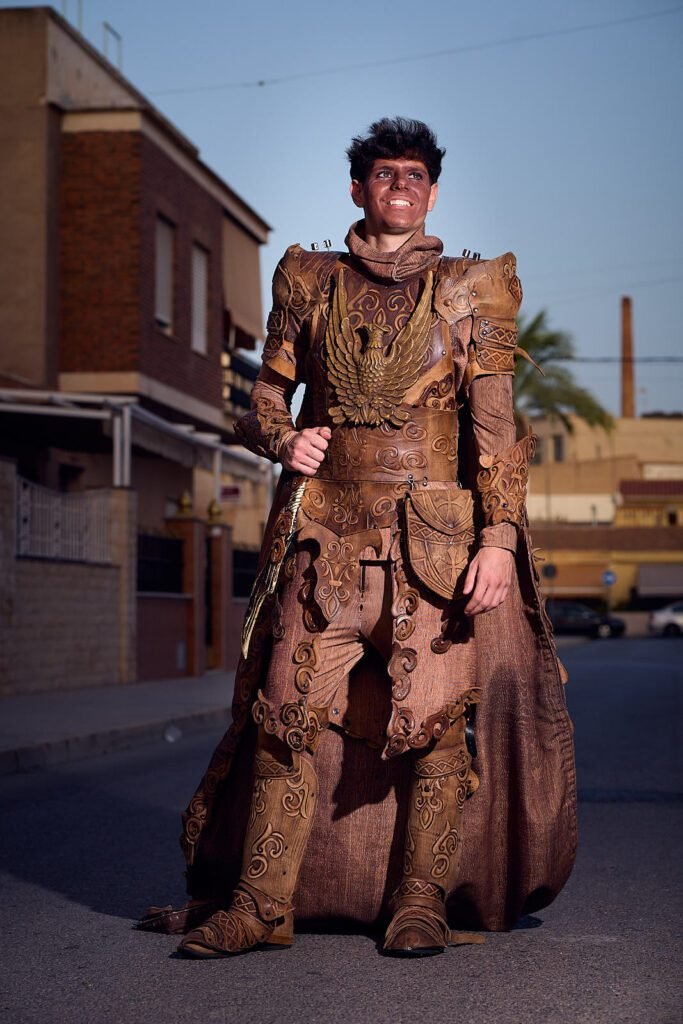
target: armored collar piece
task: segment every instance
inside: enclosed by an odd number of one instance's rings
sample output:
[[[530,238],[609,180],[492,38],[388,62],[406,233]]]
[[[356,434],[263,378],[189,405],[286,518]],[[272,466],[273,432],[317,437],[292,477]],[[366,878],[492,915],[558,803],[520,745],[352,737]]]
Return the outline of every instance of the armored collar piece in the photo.
[[[345,242],[352,256],[368,271],[375,277],[385,282],[400,282],[433,267],[436,260],[443,252],[443,244],[439,238],[425,235],[423,228],[418,230],[399,248],[392,252],[381,252],[371,247],[363,238],[364,220],[352,224],[346,237]]]

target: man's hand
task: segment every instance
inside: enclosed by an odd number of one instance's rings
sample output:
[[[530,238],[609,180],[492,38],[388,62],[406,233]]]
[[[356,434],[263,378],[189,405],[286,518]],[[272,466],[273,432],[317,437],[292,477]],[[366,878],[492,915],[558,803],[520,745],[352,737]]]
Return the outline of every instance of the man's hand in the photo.
[[[307,428],[294,434],[285,444],[281,453],[281,462],[285,469],[308,476],[314,476],[323,460],[331,435],[330,427],[321,427]]]
[[[472,595],[464,610],[466,615],[473,616],[491,610],[501,604],[509,594],[514,568],[514,556],[508,549],[496,547],[481,547],[469,565],[463,592]]]

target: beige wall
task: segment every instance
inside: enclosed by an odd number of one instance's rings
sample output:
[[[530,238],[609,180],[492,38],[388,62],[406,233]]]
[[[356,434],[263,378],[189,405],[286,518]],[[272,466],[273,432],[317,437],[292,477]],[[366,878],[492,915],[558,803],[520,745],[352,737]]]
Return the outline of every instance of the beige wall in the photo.
[[[64,25],[59,18],[46,18],[44,30],[47,43],[44,54],[46,65],[46,99],[66,110],[72,108],[133,107],[139,105],[138,94],[120,78],[114,69],[103,65],[103,59],[80,34],[74,39],[73,29]]]
[[[549,493],[538,493],[533,484],[527,496],[527,510],[531,522],[548,521],[574,523],[611,523],[615,516],[615,495],[611,493],[590,492],[583,494],[576,494],[553,491]]]
[[[595,597],[603,600],[612,607],[629,604],[632,588],[636,588],[639,565],[658,565],[683,564],[683,552],[662,552],[649,550],[615,551],[606,548],[600,551],[590,550],[542,550],[541,554],[547,562],[551,562],[557,567],[557,575],[553,581],[542,579],[542,591],[545,596],[570,597]],[[601,576],[604,570],[612,570],[616,576],[616,583],[609,587],[602,585]]]
[[[0,695],[104,685],[133,681],[136,676],[136,503],[134,493],[125,490],[109,491],[112,565],[99,565],[16,557],[16,475],[14,463],[0,460],[0,499],[7,514],[0,517]]]
[[[51,689],[64,689],[111,684],[118,681],[119,640],[118,617],[119,568],[19,559],[16,566],[15,609],[12,626],[11,645],[14,655],[12,669],[0,683],[0,693],[26,693]]]
[[[263,538],[263,533],[269,510],[269,489],[268,478],[265,474],[261,479],[254,479],[254,472],[242,474],[237,470],[232,473],[224,473],[222,477],[222,485],[238,485],[240,489],[239,501],[221,501],[222,520],[232,528],[233,547],[259,549]],[[198,468],[195,472],[195,511],[198,516],[206,517],[209,504],[213,500],[214,488],[213,475]]]
[[[591,428],[574,417],[574,434],[568,433],[561,423],[541,418],[532,422],[533,431],[544,441],[541,447],[542,458],[530,466],[528,511],[532,521],[549,521],[579,523],[613,523],[620,501],[619,482],[630,479],[681,479],[683,475],[683,419],[616,419],[613,433]],[[560,462],[554,461],[552,437],[562,435],[566,457]]]
[[[552,493],[572,494],[611,493],[616,491],[620,480],[641,478],[641,464],[636,456],[622,456],[617,458],[597,459],[593,458],[554,463],[531,464],[529,477],[530,491],[537,495],[544,494],[548,491]]]
[[[137,495],[138,527],[140,531],[165,532],[165,518],[175,510],[175,505],[184,491],[192,492],[192,469],[161,457],[135,451],[132,461],[131,486]],[[112,455],[105,453],[70,452],[51,448],[49,462],[45,469],[44,485],[57,489],[58,465],[62,463],[83,469],[75,490],[112,487]]]
[[[616,511],[615,526],[664,527],[671,525],[683,525],[683,501],[682,497],[636,498],[629,496]]]
[[[563,434],[565,449],[565,462],[607,459],[617,459],[630,456],[641,462],[683,463],[683,418],[634,419],[628,418],[616,418],[614,431],[608,433],[600,428],[593,429],[576,417],[572,417],[574,431],[571,435],[560,422],[547,419],[534,419],[531,424],[533,431],[544,440],[544,460],[553,462],[552,435]]]

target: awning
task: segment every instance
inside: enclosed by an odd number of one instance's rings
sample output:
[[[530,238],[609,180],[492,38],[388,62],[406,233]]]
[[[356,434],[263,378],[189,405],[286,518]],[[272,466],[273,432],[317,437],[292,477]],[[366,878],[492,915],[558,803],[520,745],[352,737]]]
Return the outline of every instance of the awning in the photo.
[[[253,340],[262,340],[264,336],[260,278],[259,243],[230,218],[223,216],[223,295],[225,308],[229,311],[232,323]]]
[[[677,597],[683,595],[683,562],[679,564],[651,563],[638,566],[637,586],[638,594],[642,596],[664,597],[668,596]]]

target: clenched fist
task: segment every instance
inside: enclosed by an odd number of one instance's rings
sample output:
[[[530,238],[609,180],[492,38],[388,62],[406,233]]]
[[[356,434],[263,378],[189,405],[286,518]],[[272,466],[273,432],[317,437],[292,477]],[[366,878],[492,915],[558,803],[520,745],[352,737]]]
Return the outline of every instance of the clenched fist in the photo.
[[[331,435],[330,427],[321,427],[307,428],[294,434],[283,446],[281,454],[281,462],[285,469],[308,476],[314,476],[323,460]]]

